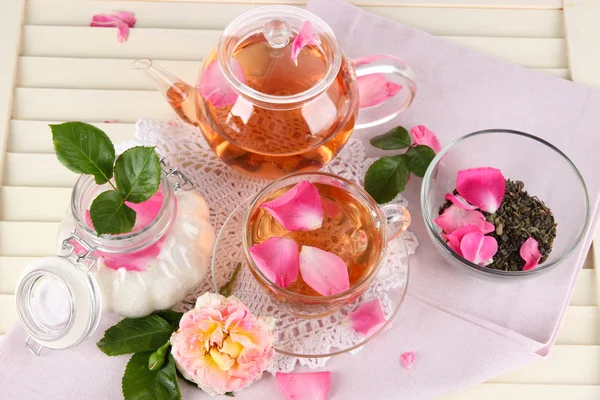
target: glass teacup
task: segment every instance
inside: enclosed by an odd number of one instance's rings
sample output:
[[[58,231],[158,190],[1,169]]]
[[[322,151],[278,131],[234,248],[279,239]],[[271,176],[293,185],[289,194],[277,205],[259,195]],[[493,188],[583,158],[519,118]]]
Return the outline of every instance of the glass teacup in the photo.
[[[246,212],[243,223],[243,246],[247,262],[254,277],[272,298],[275,304],[287,312],[300,317],[316,318],[331,314],[360,297],[373,281],[385,255],[388,242],[404,232],[410,224],[410,215],[407,209],[398,203],[391,203],[381,206],[360,186],[342,177],[322,172],[292,174],[275,181],[267,186],[255,196]],[[249,248],[274,236],[281,237],[289,237],[295,240],[299,247],[310,246],[333,253],[340,257],[346,264],[350,283],[349,289],[335,294],[326,296],[318,293],[304,282],[300,273],[297,279],[285,288],[278,286],[264,274],[254,261]],[[322,228],[310,231],[288,231],[271,216],[261,205],[278,197],[302,181],[307,181],[316,186],[324,206],[324,218]]]

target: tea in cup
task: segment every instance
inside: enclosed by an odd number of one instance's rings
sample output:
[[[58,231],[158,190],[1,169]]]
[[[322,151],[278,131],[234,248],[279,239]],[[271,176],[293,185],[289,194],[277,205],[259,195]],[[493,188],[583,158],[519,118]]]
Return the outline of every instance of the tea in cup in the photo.
[[[374,199],[358,185],[344,178],[328,173],[313,172],[293,174],[271,183],[254,198],[247,211],[243,223],[244,231],[242,240],[247,262],[254,277],[272,298],[275,303],[287,312],[298,316],[315,318],[330,314],[358,298],[372,283],[385,255],[387,242],[404,232],[410,224],[410,215],[404,207],[397,203],[378,206]]]

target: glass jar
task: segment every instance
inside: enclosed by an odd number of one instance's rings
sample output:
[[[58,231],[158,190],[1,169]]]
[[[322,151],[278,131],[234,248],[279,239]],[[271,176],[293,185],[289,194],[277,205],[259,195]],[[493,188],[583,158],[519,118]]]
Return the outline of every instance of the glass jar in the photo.
[[[73,347],[89,337],[97,326],[102,311],[118,313],[126,317],[141,317],[158,310],[168,309],[182,300],[189,291],[197,286],[208,271],[209,259],[214,242],[214,231],[210,223],[209,209],[204,199],[193,190],[190,181],[175,169],[164,169],[159,192],[144,204],[155,201],[144,210],[154,207],[153,212],[144,213],[137,209],[137,223],[132,232],[126,234],[97,236],[89,218],[89,211],[92,201],[102,192],[112,188],[108,185],[97,185],[91,176],[81,176],[73,189],[70,208],[59,230],[57,255],[39,259],[28,265],[22,273],[16,288],[17,315],[29,335],[27,346],[38,355],[41,348],[62,349]]]

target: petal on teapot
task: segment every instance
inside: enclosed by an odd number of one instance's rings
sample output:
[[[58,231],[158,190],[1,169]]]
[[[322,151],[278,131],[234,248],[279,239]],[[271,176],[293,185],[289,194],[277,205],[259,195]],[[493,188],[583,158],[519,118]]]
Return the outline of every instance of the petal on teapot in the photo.
[[[294,40],[292,44],[291,55],[293,61],[297,66],[297,59],[300,52],[305,46],[318,44],[317,37],[315,33],[312,25],[309,21],[305,21],[302,26],[300,30]]]
[[[202,72],[199,87],[200,94],[203,98],[212,103],[215,108],[219,108],[232,105],[236,103],[238,96],[223,74],[217,60],[213,60]],[[246,84],[246,78],[241,64],[234,57],[230,61],[230,67],[235,76],[244,84]]]
[[[382,74],[371,74],[363,76],[357,78],[358,89],[359,93],[359,108],[364,108],[378,105],[384,102],[388,99],[396,95],[403,87],[389,80]]]

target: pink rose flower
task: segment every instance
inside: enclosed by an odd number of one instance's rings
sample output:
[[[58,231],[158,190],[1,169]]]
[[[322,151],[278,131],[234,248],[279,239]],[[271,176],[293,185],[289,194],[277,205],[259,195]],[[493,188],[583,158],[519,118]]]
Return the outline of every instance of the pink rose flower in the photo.
[[[228,298],[215,293],[206,293],[197,300],[195,308],[185,313],[180,322],[179,328],[171,337],[172,353],[178,369],[186,379],[193,381],[203,390],[212,395],[223,394],[243,389],[259,378],[273,359],[274,352],[273,347],[274,337],[272,326],[268,321],[254,316],[240,300],[232,296]]]
[[[411,129],[411,133],[413,137],[414,142],[418,145],[424,145],[429,147],[434,150],[435,153],[437,153],[441,150],[441,146],[439,141],[435,134],[426,127],[422,125],[418,125]]]

